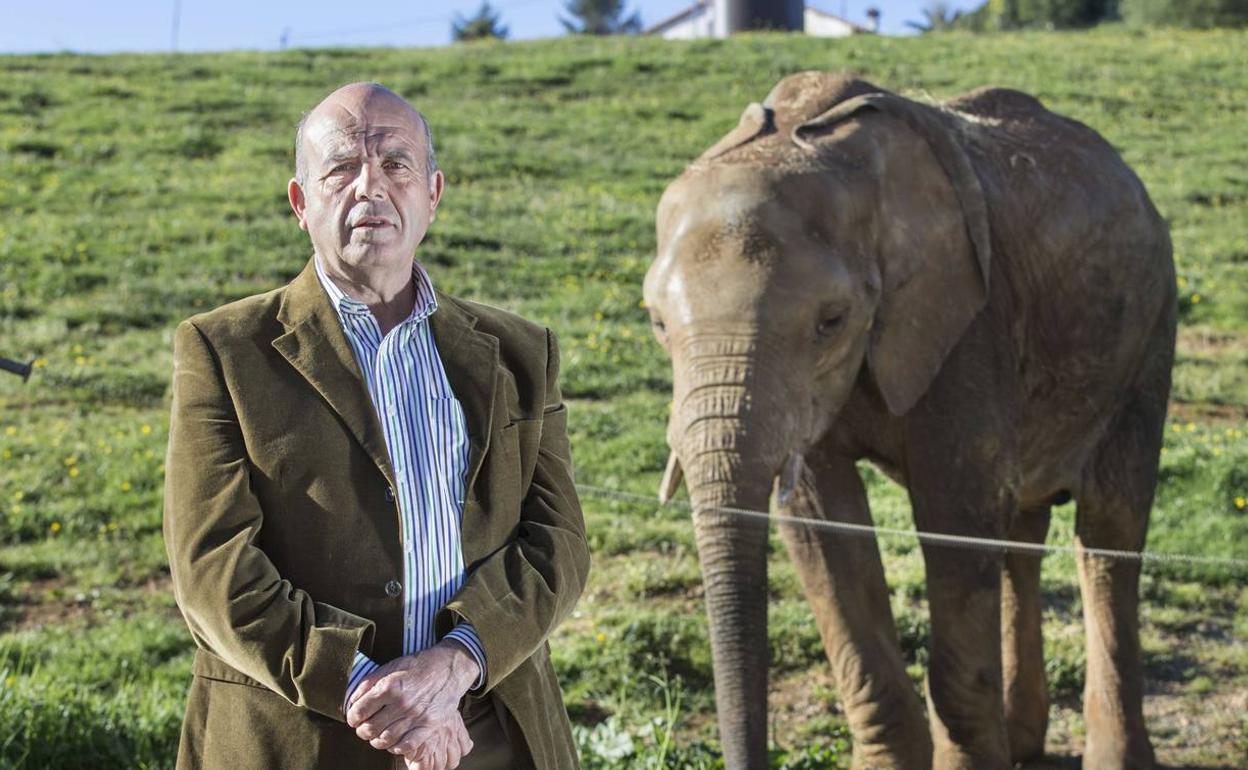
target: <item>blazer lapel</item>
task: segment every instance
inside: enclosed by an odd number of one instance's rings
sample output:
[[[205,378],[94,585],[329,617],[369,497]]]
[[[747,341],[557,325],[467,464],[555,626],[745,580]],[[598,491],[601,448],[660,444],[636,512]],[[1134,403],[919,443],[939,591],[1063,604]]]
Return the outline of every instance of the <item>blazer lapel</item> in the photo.
[[[384,438],[384,434],[358,364],[339,319],[315,273],[314,264],[311,260],[285,290],[277,316],[287,330],[271,343],[331,406],[383,473],[391,487],[396,484]],[[470,517],[479,514],[474,486],[488,448],[493,423],[499,354],[497,337],[474,329],[477,318],[446,294],[436,289],[437,309],[429,318],[434,341],[451,388],[464,411],[469,443],[469,458],[465,482],[464,533],[472,532]]]
[[[309,262],[285,289],[277,317],[287,331],[273,340],[272,345],[320,394],[337,414],[380,469],[391,486],[396,484],[381,426],[358,364],[337,314],[316,275],[313,261]]]
[[[429,317],[436,347],[453,392],[463,408],[469,437],[469,458],[466,478],[465,517],[469,516],[467,502],[476,499],[474,488],[492,432],[499,354],[497,337],[475,329],[477,319],[452,298],[435,288],[438,309]],[[464,532],[470,531],[465,521]]]

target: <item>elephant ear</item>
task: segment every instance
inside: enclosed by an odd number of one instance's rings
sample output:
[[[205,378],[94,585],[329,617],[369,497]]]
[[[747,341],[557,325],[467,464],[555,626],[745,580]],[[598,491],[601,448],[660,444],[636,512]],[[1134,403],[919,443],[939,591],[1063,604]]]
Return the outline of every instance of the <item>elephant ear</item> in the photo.
[[[699,161],[712,160],[758,137],[775,132],[772,110],[755,102],[748,105],[742,115],[736,128],[722,138],[700,156]]]
[[[879,218],[879,264],[882,290],[868,349],[868,364],[891,412],[899,416],[909,411],[927,390],[952,348],[987,302],[991,256],[988,212],[980,182],[968,157],[938,110],[892,94],[869,94],[847,100],[794,127],[789,135],[795,144],[816,151],[813,135],[865,110],[875,110],[896,119],[924,139],[947,179],[924,179],[903,159],[884,157]]]

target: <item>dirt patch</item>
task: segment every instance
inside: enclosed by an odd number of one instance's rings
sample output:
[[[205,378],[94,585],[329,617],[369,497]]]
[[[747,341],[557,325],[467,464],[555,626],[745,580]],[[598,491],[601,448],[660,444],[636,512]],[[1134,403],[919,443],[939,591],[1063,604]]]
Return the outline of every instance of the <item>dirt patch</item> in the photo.
[[[13,611],[14,618],[3,631],[36,631],[46,626],[67,624],[79,621],[90,624],[95,622],[102,611],[101,601],[124,617],[140,607],[151,607],[150,598],[160,595],[172,597],[172,582],[167,573],[147,577],[144,581],[121,592],[111,587],[101,588],[78,585],[65,576],[35,579],[14,592],[16,601]],[[180,618],[180,614],[174,606],[168,613],[171,618]]]
[[[1192,403],[1170,401],[1168,409],[1168,418],[1173,422],[1189,422],[1215,424],[1241,424],[1248,419],[1248,405],[1219,404],[1206,402]]]
[[[1223,331],[1216,331],[1205,328],[1179,329],[1176,341],[1176,349],[1184,354],[1215,357],[1229,353],[1248,353],[1248,336],[1240,335]]]

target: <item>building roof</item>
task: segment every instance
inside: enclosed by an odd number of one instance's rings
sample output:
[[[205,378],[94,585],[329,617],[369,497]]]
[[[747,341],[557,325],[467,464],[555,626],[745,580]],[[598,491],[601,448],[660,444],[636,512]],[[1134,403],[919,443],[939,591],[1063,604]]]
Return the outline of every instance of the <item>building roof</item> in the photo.
[[[652,34],[659,33],[706,10],[707,6],[711,0],[698,0],[690,6],[658,22],[647,29],[645,29],[643,34]]]
[[[706,11],[713,0],[696,0],[692,5],[658,22],[644,30],[644,34],[658,34],[671,27]],[[848,26],[858,33],[872,33],[870,29],[837,15],[822,10],[812,5],[806,4],[804,8],[806,12],[813,13],[828,19],[838,21]]]
[[[852,28],[855,32],[864,33],[872,33],[870,29],[854,22],[841,16],[824,11],[812,5],[808,4],[804,6],[807,13],[813,13],[828,19],[838,21]]]

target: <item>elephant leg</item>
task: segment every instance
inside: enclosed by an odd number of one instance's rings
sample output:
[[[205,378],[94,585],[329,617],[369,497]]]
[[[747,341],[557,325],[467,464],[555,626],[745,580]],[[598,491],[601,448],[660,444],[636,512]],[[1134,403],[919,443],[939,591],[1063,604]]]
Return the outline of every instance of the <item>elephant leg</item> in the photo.
[[[1045,677],[1040,599],[1041,556],[1010,552],[1006,557],[1002,585],[1002,653],[1005,715],[1011,761],[1017,762],[1042,756],[1048,723],[1049,701]],[[1009,540],[1042,544],[1046,539],[1051,517],[1049,505],[1040,508],[1020,511],[1009,532]]]
[[[1094,548],[1137,551],[1144,547],[1164,429],[1164,389],[1158,397],[1156,388],[1134,397],[1112,423],[1084,477],[1083,487],[1077,495],[1077,562],[1083,600],[1087,658],[1084,702],[1087,741],[1082,765],[1090,770],[1113,770],[1154,767],[1154,756],[1143,721],[1143,678],[1138,625],[1138,600],[1139,562],[1086,554],[1082,548]],[[1168,368],[1155,376],[1168,378]]]
[[[1001,576],[1004,558],[996,551],[923,543],[931,626],[927,696],[934,749],[932,766],[938,770],[1004,770],[1011,766],[1004,714],[1001,629]],[[1008,455],[997,439],[933,426],[926,435],[938,438],[908,459],[910,495],[917,525],[923,531],[987,538],[1002,538],[1015,515],[1014,485],[1001,458]]]
[[[784,524],[781,518],[780,531],[811,605],[853,735],[853,768],[928,769],[931,762],[931,743],[922,702],[906,673],[891,612],[880,553],[874,538],[833,532],[800,525]],[[872,524],[866,492],[853,459],[818,453],[810,456],[805,476],[788,504],[779,510],[782,515],[868,525]]]

